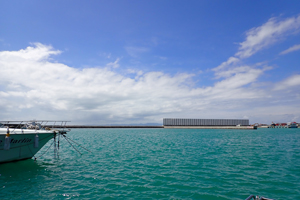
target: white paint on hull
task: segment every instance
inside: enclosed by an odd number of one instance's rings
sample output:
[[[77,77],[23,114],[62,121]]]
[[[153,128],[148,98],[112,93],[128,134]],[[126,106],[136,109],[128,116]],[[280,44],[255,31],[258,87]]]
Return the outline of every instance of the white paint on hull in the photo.
[[[4,150],[4,145],[5,141],[6,133],[7,130],[4,128],[0,128],[0,163],[13,161],[26,159],[31,158],[54,136],[54,131],[38,130],[28,130],[14,129],[16,130],[10,132],[11,141],[10,142],[10,147],[8,150]],[[39,142],[38,147],[35,147],[35,138],[37,134],[39,138],[38,144]]]

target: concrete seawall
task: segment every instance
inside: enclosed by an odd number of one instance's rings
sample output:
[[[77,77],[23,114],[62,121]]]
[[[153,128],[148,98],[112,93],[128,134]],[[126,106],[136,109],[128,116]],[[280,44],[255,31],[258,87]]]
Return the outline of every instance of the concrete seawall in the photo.
[[[129,126],[131,125],[127,126],[112,126],[114,125],[109,126],[105,126],[91,125],[67,125],[62,127],[62,126],[57,125],[55,126],[49,126],[50,128],[54,127],[52,128],[165,128],[162,126]]]
[[[57,128],[65,128],[69,129],[74,128],[157,128],[176,129],[246,129],[250,130],[253,129],[257,129],[257,127],[255,126],[161,126],[141,126],[127,125],[129,126],[123,125],[116,126],[112,125],[100,125],[102,126],[96,125],[68,125],[64,126],[58,125],[46,125],[42,127]],[[11,128],[15,128],[19,126],[18,124],[9,124],[10,129]]]
[[[161,126],[141,125],[42,125],[42,127],[55,128],[164,128],[161,124]],[[17,124],[11,123],[9,124],[4,124],[4,126],[9,126],[11,128],[19,128],[21,127],[20,124]]]
[[[68,125],[63,128],[157,128],[176,129],[245,129],[250,130],[257,129],[257,127],[255,126],[99,126],[81,125]],[[62,128],[64,127],[57,126],[52,127],[55,128]]]

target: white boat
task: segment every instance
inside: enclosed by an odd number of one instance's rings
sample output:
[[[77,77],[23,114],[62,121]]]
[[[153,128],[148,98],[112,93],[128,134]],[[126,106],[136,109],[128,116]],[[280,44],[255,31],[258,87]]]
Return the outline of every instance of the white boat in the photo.
[[[50,139],[55,138],[57,134],[65,134],[67,130],[63,129],[60,130],[51,128],[50,130],[49,125],[42,127],[41,123],[37,121],[26,122],[26,124],[23,122],[19,123],[17,127],[14,120],[14,128],[10,128],[11,122],[0,122],[3,124],[0,128],[0,163],[15,161],[20,160],[29,159],[33,157]]]
[[[288,128],[298,128],[297,123],[295,122],[288,122],[287,124]]]

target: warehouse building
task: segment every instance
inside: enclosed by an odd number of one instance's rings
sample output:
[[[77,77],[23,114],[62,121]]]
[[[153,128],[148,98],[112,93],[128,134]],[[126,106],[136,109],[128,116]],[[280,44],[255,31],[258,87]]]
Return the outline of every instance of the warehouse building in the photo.
[[[172,118],[164,118],[163,121],[163,125],[166,126],[235,126],[239,125],[244,126],[249,126],[249,119],[190,119]]]

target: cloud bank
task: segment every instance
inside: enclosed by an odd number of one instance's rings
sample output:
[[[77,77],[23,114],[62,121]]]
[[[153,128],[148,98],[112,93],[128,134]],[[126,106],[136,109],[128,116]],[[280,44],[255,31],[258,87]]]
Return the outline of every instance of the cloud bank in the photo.
[[[152,72],[144,73],[138,72],[134,78],[130,78],[118,73],[113,70],[118,62],[109,63],[105,66],[80,69],[73,68],[64,64],[53,61],[50,57],[62,52],[45,45],[38,43],[18,51],[6,51],[0,52],[0,98],[1,118],[13,120],[45,119],[70,120],[75,123],[106,124],[161,123],[163,117],[190,117],[213,118],[241,118],[246,115],[251,116],[255,115],[252,109],[255,104],[263,104],[270,99],[270,94],[254,85],[258,78],[263,75],[265,69],[257,69],[246,66],[238,71],[228,71],[225,79],[218,81],[213,85],[208,87],[195,87],[193,83],[194,74],[179,74],[171,76],[162,72]],[[286,86],[297,86],[298,82],[286,80]],[[291,80],[298,79],[292,76]]]
[[[62,52],[44,44],[36,43],[24,49],[13,51],[0,51],[0,119],[5,120],[29,120],[34,119],[57,120],[71,120],[73,124],[128,124],[151,123],[162,123],[162,118],[168,117],[191,118],[250,118],[251,123],[260,122],[269,123],[273,121],[295,121],[300,119],[300,113],[299,108],[300,96],[299,92],[300,78],[298,74],[293,74],[285,80],[279,80],[275,83],[261,82],[260,79],[273,68],[269,66],[255,63],[251,65],[243,63],[243,59],[247,58],[259,51],[273,45],[284,36],[291,34],[299,29],[300,17],[295,17],[280,21],[274,17],[260,27],[254,28],[248,31],[245,41],[240,43],[240,47],[235,55],[229,58],[219,66],[213,69],[213,77],[215,81],[211,86],[196,85],[197,79],[201,79],[202,74],[179,73],[175,75],[170,75],[160,71],[149,72],[145,73],[139,70],[128,70],[132,74],[123,74],[115,70],[122,67],[119,59],[102,66],[75,68],[54,60],[54,56]],[[135,53],[136,49],[128,49]]]

